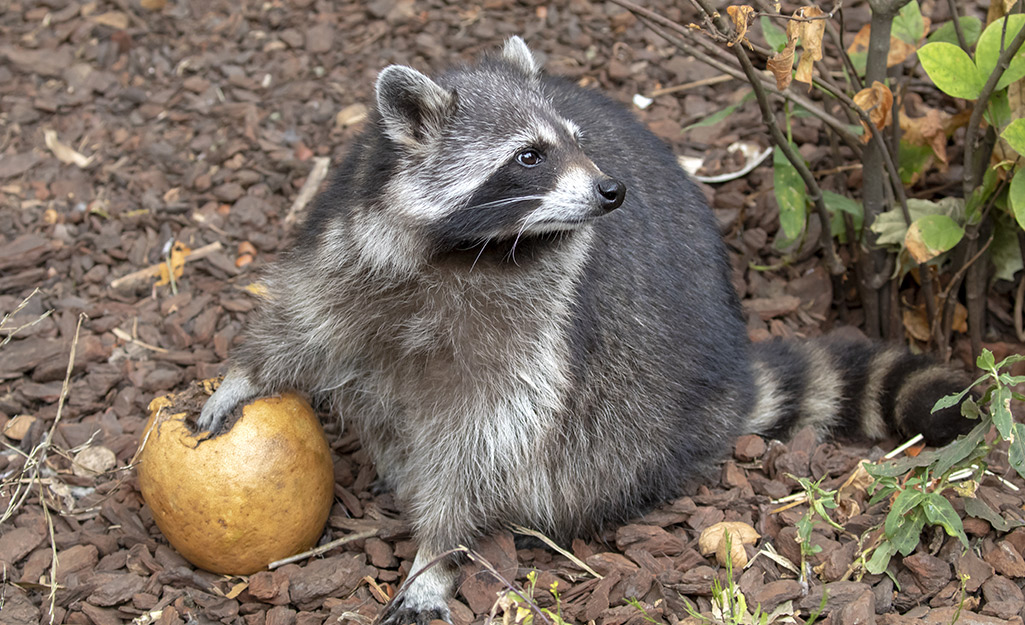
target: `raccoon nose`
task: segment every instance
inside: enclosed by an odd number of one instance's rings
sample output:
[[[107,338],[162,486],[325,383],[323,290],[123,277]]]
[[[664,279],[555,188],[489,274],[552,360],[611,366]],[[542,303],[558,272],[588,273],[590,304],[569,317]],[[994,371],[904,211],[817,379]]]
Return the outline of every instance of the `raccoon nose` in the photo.
[[[620,181],[610,178],[603,178],[596,183],[596,189],[598,193],[601,207],[604,211],[609,212],[621,206],[625,197],[626,185]]]

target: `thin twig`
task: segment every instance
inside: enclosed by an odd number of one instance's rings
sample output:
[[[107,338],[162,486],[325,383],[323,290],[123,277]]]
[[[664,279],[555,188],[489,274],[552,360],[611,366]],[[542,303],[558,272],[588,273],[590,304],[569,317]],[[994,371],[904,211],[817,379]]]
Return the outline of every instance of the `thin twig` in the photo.
[[[828,269],[832,275],[840,275],[846,270],[833,245],[832,237],[829,227],[830,220],[828,210],[825,205],[822,192],[803,158],[794,149],[781,130],[769,103],[766,90],[743,46],[736,45],[732,49],[754,91],[761,110],[763,119],[769,128],[772,139],[799,173],[807,189],[808,197],[815,207],[821,221],[820,242]],[[728,33],[732,31],[732,27],[720,17],[714,20],[717,28]],[[703,0],[696,0],[709,15],[714,12]]]
[[[553,549],[564,556],[583,570],[598,579],[603,579],[603,576],[596,571],[570,552],[562,548],[550,538],[538,531],[534,530],[518,525],[512,525],[512,531],[523,535],[531,536],[540,540]]]
[[[0,322],[0,331],[6,332],[6,336],[0,341],[0,348],[5,345],[19,332],[37,324],[52,314],[54,309],[48,310],[30,322],[21,325],[15,328],[7,328],[6,326],[11,318],[24,308],[32,298],[40,292],[38,286],[27,297],[23,299],[13,311],[4,315]]]
[[[349,535],[329,542],[298,554],[282,559],[274,561],[267,565],[268,570],[272,570],[283,565],[299,561],[328,552],[339,546],[358,540],[374,537],[379,533],[380,529],[376,528],[371,530],[367,530]]]
[[[719,75],[678,85],[653,90],[648,95],[649,98],[654,98],[660,96],[689,90],[695,88],[713,85],[734,80],[736,77],[729,75]]]
[[[638,10],[634,13],[648,28],[674,45],[686,54],[734,78],[748,82],[752,81],[745,73],[722,58],[723,52],[720,48],[700,38],[694,37],[694,32],[660,15],[657,20],[648,15],[658,15],[627,0],[611,0],[631,11]],[[858,136],[852,133],[844,122],[831,115],[810,99],[791,91],[781,91],[765,79],[759,76],[764,88],[769,92],[785,101],[792,102],[805,109],[808,113],[824,122],[832,130],[860,157],[862,149]],[[705,51],[700,50],[688,39],[700,45]],[[679,36],[672,34],[667,30],[675,31]],[[729,41],[724,37],[719,37],[724,41]]]
[[[42,466],[45,462],[46,455],[52,443],[55,430],[61,419],[65,403],[70,387],[70,378],[73,370],[80,330],[83,320],[87,317],[84,313],[80,313],[74,336],[72,342],[65,376],[58,402],[56,415],[50,428],[39,443],[27,454],[18,479],[16,488],[11,492],[11,500],[4,512],[0,517],[0,525],[13,516],[27,498],[31,487],[39,478]],[[25,490],[20,489],[24,483]]]

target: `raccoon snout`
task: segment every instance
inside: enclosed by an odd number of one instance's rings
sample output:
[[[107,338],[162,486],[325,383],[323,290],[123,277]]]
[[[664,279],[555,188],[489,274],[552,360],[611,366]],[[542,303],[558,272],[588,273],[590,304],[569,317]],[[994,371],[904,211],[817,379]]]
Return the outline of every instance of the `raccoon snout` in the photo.
[[[626,184],[612,178],[603,178],[596,183],[596,188],[599,198],[600,207],[606,212],[610,212],[615,209],[621,206],[625,198]]]

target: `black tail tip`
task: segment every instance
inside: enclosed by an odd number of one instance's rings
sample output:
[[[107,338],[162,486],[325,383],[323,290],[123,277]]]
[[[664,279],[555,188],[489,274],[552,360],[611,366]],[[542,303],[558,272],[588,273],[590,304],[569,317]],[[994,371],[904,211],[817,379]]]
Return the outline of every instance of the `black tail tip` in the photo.
[[[977,422],[962,415],[960,404],[932,412],[932,408],[939,399],[962,391],[967,384],[948,377],[928,380],[914,385],[914,389],[907,389],[909,397],[901,402],[902,414],[898,415],[902,433],[909,436],[921,433],[927,445],[936,447],[945,445],[973,428]],[[978,398],[974,392],[968,395],[974,399]]]

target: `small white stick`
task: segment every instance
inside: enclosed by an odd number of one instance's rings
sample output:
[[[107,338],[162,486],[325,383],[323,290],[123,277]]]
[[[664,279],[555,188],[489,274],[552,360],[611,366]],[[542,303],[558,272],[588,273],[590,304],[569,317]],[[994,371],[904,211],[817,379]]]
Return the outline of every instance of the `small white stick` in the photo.
[[[894,449],[883,457],[884,460],[892,459],[909,448],[917,444],[922,441],[924,437],[920,433],[903,444]]]

